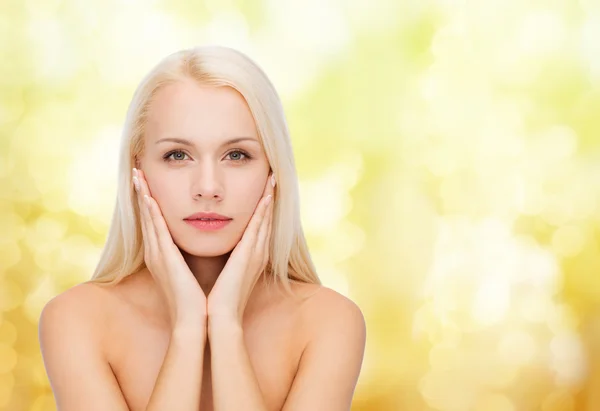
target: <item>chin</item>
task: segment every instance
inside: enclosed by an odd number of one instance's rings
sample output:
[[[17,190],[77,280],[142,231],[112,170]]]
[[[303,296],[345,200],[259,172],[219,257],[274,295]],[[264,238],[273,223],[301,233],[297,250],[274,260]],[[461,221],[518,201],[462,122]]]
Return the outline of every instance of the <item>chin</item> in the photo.
[[[188,240],[176,241],[174,242],[181,251],[189,255],[197,257],[216,257],[224,255],[232,251],[235,245],[236,244],[229,244],[230,241],[220,241],[217,239],[208,239],[204,240],[192,239],[186,239]]]

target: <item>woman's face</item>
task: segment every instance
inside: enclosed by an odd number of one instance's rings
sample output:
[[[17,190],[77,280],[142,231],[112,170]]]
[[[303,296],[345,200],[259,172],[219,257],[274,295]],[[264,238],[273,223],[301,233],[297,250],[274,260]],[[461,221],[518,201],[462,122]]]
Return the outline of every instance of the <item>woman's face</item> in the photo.
[[[140,160],[140,167],[145,173],[151,195],[159,205],[174,242],[189,255],[206,257],[223,255],[231,251],[239,241],[262,195],[270,169],[266,156],[259,141],[255,123],[245,99],[234,88],[202,86],[191,80],[168,85],[159,91],[150,105],[145,130],[145,150]],[[199,212],[213,212],[229,217],[231,221],[221,229],[210,231],[197,228],[184,220],[189,216]],[[246,138],[233,143],[228,140]]]

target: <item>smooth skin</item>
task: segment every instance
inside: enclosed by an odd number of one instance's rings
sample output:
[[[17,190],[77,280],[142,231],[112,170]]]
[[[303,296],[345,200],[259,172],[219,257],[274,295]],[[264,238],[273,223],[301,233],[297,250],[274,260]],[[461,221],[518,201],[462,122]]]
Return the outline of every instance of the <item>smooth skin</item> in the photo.
[[[359,307],[343,295],[320,285],[293,282],[293,289],[311,296],[301,304],[260,287],[256,282],[268,258],[273,204],[267,206],[264,199],[275,190],[269,183],[269,164],[257,140],[234,144],[250,154],[254,160],[245,162],[236,156],[224,139],[241,136],[257,138],[252,116],[242,97],[228,88],[212,89],[187,82],[170,85],[158,93],[149,111],[145,157],[138,163],[140,194],[136,195],[141,215],[147,269],[129,276],[121,283],[107,289],[91,282],[77,285],[48,301],[39,319],[39,338],[45,365],[59,411],[129,410],[136,411],[175,410],[187,411],[278,410],[349,411],[361,367],[366,341],[366,325]],[[181,219],[199,210],[211,210],[232,216],[234,220],[221,232],[200,233]],[[176,136],[188,139],[186,145],[158,142],[158,138]],[[166,162],[164,156],[172,148],[185,153]],[[151,208],[145,205],[143,194],[147,194]]]
[[[171,316],[173,338],[189,335],[193,342],[208,337],[212,342],[211,336],[218,335],[223,339],[243,344],[241,331],[244,311],[253,288],[267,263],[272,219],[272,198],[274,193],[275,179],[269,176],[263,194],[240,240],[232,252],[225,266],[207,298],[184,260],[183,256],[173,241],[158,204],[152,197],[144,178],[143,171],[134,169],[133,183],[136,190],[141,214],[145,251],[145,261],[156,283],[160,285],[168,303]],[[246,373],[237,376],[238,383],[231,378],[231,374],[214,373],[213,384],[215,391],[224,393],[245,388],[246,392],[237,396],[226,395],[212,397],[216,410],[237,409],[240,405],[234,398],[239,398],[248,406],[249,400],[254,404],[250,409],[266,409],[257,380],[251,371],[250,361],[243,347],[238,347],[238,355],[243,352],[239,361]],[[200,404],[200,390],[190,390],[177,396],[177,407],[173,402],[171,394],[179,387],[167,378],[168,373],[161,371],[148,405],[148,410],[158,410],[168,406],[174,409],[193,409]],[[213,342],[214,363],[219,361],[224,354],[219,345]],[[200,371],[194,375],[197,387],[202,386],[202,375]]]
[[[143,176],[143,171],[135,169],[133,180],[136,191],[141,214],[145,251],[145,261],[156,282],[160,284],[168,302],[173,327],[194,325],[198,323],[219,325],[223,322],[241,327],[245,308],[254,286],[265,268],[269,258],[268,247],[270,241],[273,212],[271,200],[274,194],[275,179],[270,175],[265,186],[262,197],[240,240],[233,250],[225,266],[207,298],[185,262],[181,253],[172,239],[157,202],[153,199]]]
[[[206,324],[207,318],[206,296],[194,277],[177,246],[173,243],[172,239],[159,207],[155,200],[149,195],[149,191],[142,172],[133,168],[133,182],[137,195],[136,196],[140,212],[144,249],[144,257],[145,263],[166,300],[172,330],[176,327],[191,324],[196,327],[200,324]]]

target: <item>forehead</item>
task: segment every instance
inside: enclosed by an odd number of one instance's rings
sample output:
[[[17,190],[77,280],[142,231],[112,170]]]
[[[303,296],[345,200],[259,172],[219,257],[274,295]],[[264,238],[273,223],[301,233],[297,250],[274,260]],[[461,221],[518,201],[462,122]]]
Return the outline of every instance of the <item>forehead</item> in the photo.
[[[217,142],[228,137],[240,135],[257,136],[255,122],[246,101],[238,91],[230,87],[216,87],[201,85],[191,80],[186,80],[167,85],[156,93],[149,107],[146,125],[146,136],[152,142],[162,137],[177,136],[197,141],[204,140],[213,140]]]

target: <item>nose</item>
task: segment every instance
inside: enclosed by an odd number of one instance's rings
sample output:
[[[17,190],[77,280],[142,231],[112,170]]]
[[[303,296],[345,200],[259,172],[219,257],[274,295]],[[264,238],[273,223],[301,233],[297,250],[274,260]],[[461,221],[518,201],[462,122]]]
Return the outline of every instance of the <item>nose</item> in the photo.
[[[214,199],[218,200],[222,199],[223,190],[222,177],[218,169],[208,162],[206,162],[201,166],[199,166],[197,172],[193,173],[191,187],[193,200],[198,200],[202,199],[207,200]]]

